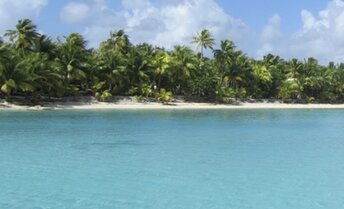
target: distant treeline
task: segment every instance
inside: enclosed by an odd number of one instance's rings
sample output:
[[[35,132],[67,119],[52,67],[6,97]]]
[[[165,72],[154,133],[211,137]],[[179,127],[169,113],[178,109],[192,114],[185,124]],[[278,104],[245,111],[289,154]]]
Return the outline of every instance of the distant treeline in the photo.
[[[100,44],[97,49],[88,49],[86,40],[79,33],[73,33],[61,40],[55,41],[37,32],[36,26],[28,18],[19,21],[14,30],[8,30],[4,35],[5,41],[0,36],[0,98],[10,98],[14,96],[21,96],[34,100],[44,98],[74,96],[96,96],[99,100],[106,101],[109,97],[117,95],[128,95],[142,97],[157,97],[160,101],[170,100],[172,95],[179,95],[187,98],[197,97],[204,98],[210,101],[225,102],[232,98],[239,98],[296,100],[310,102],[335,102],[344,100],[344,64],[336,64],[332,62],[325,66],[319,64],[315,58],[311,58],[301,61],[297,59],[285,60],[276,55],[268,54],[261,60],[256,60],[247,56],[241,51],[236,49],[235,44],[229,40],[222,40],[219,48],[214,48],[215,41],[209,30],[203,30],[190,41],[196,45],[198,49],[196,53],[187,46],[175,46],[173,50],[166,50],[146,43],[137,45],[131,43],[127,34],[122,30],[112,32],[109,38]],[[213,57],[204,56],[204,50],[212,50]]]

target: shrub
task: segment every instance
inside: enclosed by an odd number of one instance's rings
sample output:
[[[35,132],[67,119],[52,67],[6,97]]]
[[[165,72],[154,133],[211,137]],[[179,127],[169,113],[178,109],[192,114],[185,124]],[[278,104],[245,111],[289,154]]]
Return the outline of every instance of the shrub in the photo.
[[[157,93],[156,97],[158,101],[164,104],[168,104],[171,101],[173,97],[172,96],[172,92],[168,91],[167,91],[164,89],[159,89],[161,90]]]
[[[109,101],[109,100],[112,95],[110,91],[109,90],[105,90],[105,91],[101,93],[97,92],[96,95],[96,96],[98,100],[98,101],[105,102]]]

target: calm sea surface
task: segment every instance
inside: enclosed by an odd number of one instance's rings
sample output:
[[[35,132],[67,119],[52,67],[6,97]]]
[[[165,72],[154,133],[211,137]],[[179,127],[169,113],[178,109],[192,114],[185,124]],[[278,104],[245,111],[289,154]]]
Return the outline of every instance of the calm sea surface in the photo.
[[[56,111],[30,112],[0,111],[0,209],[6,209],[339,209],[344,207],[344,110],[162,110],[112,111]]]

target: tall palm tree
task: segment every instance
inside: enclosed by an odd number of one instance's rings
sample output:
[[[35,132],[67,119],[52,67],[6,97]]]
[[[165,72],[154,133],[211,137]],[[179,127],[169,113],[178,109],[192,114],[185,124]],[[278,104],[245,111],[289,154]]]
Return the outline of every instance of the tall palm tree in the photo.
[[[202,30],[202,31],[192,38],[192,43],[196,44],[198,50],[199,48],[201,52],[201,58],[205,57],[204,56],[204,49],[210,48],[211,50],[215,43],[215,39],[214,39],[212,34],[206,29]]]
[[[145,83],[149,83],[150,78],[148,74],[151,70],[151,60],[147,59],[148,58],[144,56],[144,53],[137,48],[135,47],[130,47],[128,52],[126,55],[124,64],[123,68],[124,68],[128,78],[129,78],[129,83],[130,88],[135,87],[137,87]]]
[[[225,40],[221,42],[221,48],[214,51],[215,62],[218,68],[220,68],[220,85],[227,87],[232,87],[236,89],[240,88],[240,84],[245,83],[251,73],[249,71],[251,70],[249,60],[245,54],[240,51],[235,50],[235,46],[233,42],[229,40]]]
[[[235,49],[235,46],[233,42],[229,40],[223,40],[225,41],[221,41],[221,48],[219,49],[213,50],[215,65],[219,68],[220,74],[220,85],[223,85],[223,81],[225,72],[229,71],[229,67],[230,68],[233,61]]]
[[[122,56],[118,53],[114,53],[108,52],[110,53],[96,53],[93,58],[93,62],[96,62],[92,65],[91,72],[89,78],[92,82],[92,88],[94,92],[102,92],[108,90],[114,93],[123,92],[126,84],[127,79],[125,77],[125,70],[123,67],[124,61]]]
[[[176,46],[173,51],[172,54],[171,70],[170,73],[171,73],[170,77],[172,81],[174,90],[174,93],[181,93],[192,73],[196,70],[197,62],[196,56],[195,56],[190,48],[183,46]]]
[[[158,90],[160,87],[161,83],[161,79],[162,75],[164,75],[169,67],[170,67],[171,59],[170,55],[165,52],[161,52],[156,55],[154,61],[153,59],[154,73],[158,78],[157,85]]]
[[[302,72],[304,65],[303,63],[296,59],[293,59],[288,62],[287,77],[290,79],[298,79],[298,76],[299,78],[301,72]]]
[[[57,58],[56,60],[59,65],[59,69],[64,73],[64,78],[67,85],[71,85],[71,89],[79,90],[87,90],[87,75],[86,71],[89,70],[89,65],[90,51],[86,49],[86,42],[84,37],[77,33],[73,33],[67,37],[65,42],[59,45],[58,48]]]
[[[8,30],[5,34],[5,36],[9,37],[9,40],[13,42],[16,49],[21,49],[22,51],[27,50],[32,48],[33,42],[39,35],[36,30],[37,26],[33,24],[31,20],[27,19],[22,19],[24,20],[19,20],[16,26],[16,30]]]
[[[124,56],[129,50],[129,49],[131,45],[129,38],[129,37],[125,32],[124,30],[117,30],[119,31],[111,32],[110,33],[110,37],[105,41],[100,44],[99,51],[100,54],[114,53],[118,53]]]
[[[110,33],[111,39],[110,39],[113,46],[114,50],[120,52],[124,53],[128,50],[126,50],[131,44],[129,40],[129,36],[126,34],[124,30],[117,30],[119,31],[112,32]]]
[[[265,95],[270,98],[270,97],[277,98],[279,94],[279,89],[287,77],[286,73],[288,65],[287,67],[286,61],[282,59],[278,56],[271,54],[267,54],[267,55],[263,57],[262,64],[268,68],[272,76],[272,82],[269,88],[265,90],[268,92],[264,92]]]
[[[252,60],[251,62],[253,81],[252,79],[251,85],[252,93],[258,98],[264,98],[269,97],[271,87],[273,80],[273,76],[268,65],[267,65],[262,61],[258,61]]]

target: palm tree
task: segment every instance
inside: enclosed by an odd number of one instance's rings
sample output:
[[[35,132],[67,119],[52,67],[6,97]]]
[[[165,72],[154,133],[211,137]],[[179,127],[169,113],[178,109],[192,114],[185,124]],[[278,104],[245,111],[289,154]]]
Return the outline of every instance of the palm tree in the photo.
[[[215,40],[210,32],[206,29],[203,30],[195,36],[193,38],[192,43],[196,44],[198,50],[199,48],[201,52],[201,58],[205,57],[204,56],[204,49],[210,48],[211,50],[214,44],[215,44]]]
[[[280,98],[284,100],[289,99],[301,99],[302,93],[303,91],[303,87],[299,80],[285,80],[280,87],[279,96]]]
[[[1,46],[0,47],[0,88],[2,88],[3,84],[4,86],[7,80],[6,72],[9,67],[10,64],[14,62],[13,58],[12,60],[12,55],[11,51],[9,47],[5,45]],[[5,93],[7,93],[7,92],[6,90],[2,91]],[[6,88],[8,87],[3,87]]]
[[[235,46],[233,42],[229,40],[223,40],[225,41],[221,41],[221,48],[219,49],[213,50],[215,65],[219,68],[220,74],[220,85],[223,85],[223,81],[225,72],[229,71],[229,69],[233,61],[235,49]]]
[[[256,97],[260,98],[264,97],[264,98],[269,96],[271,85],[273,81],[273,78],[270,70],[269,67],[262,62],[260,61],[255,61],[253,60],[251,66],[252,64],[252,72],[254,84],[253,93]]]
[[[0,80],[1,87],[1,92],[5,93],[8,96],[12,95],[13,93],[18,91],[25,92],[31,92],[35,91],[36,87],[35,79],[37,78],[32,71],[32,69],[28,68],[27,64],[25,60],[21,60],[16,54],[12,54],[10,57],[11,60],[3,65]]]
[[[343,100],[344,98],[344,68],[339,68],[335,69],[333,68],[329,68],[329,69],[325,71],[335,72],[330,74],[334,75],[333,76],[331,80],[332,85],[333,83],[334,92],[337,96],[338,99]],[[328,75],[331,73],[326,73],[324,74]],[[328,77],[330,77],[329,75]]]
[[[156,55],[154,61],[153,59],[153,63],[154,69],[155,67],[154,73],[158,78],[157,84],[157,88],[159,89],[161,84],[161,79],[162,75],[164,75],[169,67],[170,67],[171,59],[170,55],[165,52],[161,52]]]
[[[129,40],[129,36],[125,33],[125,31],[121,29],[122,30],[120,30],[113,32],[110,33],[110,39],[109,41],[111,46],[115,51],[123,53],[123,54],[126,53],[128,48],[131,44]]]
[[[181,93],[192,73],[195,72],[197,64],[197,60],[195,55],[193,54],[192,50],[187,47],[183,46],[176,46],[173,52],[172,53],[171,72],[170,70],[171,76],[170,74],[171,81],[173,85],[174,91],[174,93]]]
[[[293,60],[289,61],[288,66],[289,66],[287,70],[288,70],[287,77],[290,79],[298,79],[299,76],[302,71],[303,66],[304,68],[303,63],[296,59],[291,59]]]
[[[89,78],[92,84],[92,88],[94,92],[102,92],[108,90],[112,93],[116,93],[123,92],[126,84],[127,79],[126,78],[125,69],[123,68],[124,62],[123,57],[119,55],[121,54],[108,52],[109,53],[95,53],[93,59],[91,59],[94,63],[91,68],[91,72],[90,73]]]
[[[137,48],[133,47],[130,47],[128,52],[125,57],[124,64],[123,69],[124,67],[129,83],[128,82],[129,88],[138,87],[145,83],[150,83],[150,77],[147,73],[151,72],[151,60],[147,59],[148,58],[144,56],[144,53]]]
[[[267,67],[270,72],[272,77],[272,81],[269,88],[265,90],[264,94],[269,98],[277,98],[279,94],[279,88],[285,80],[286,78],[287,67],[286,62],[278,56],[271,54],[267,54],[267,55],[263,57],[262,64]]]
[[[11,50],[10,50],[9,46],[5,45],[0,45],[0,67],[2,64],[6,64],[5,63],[10,61]]]
[[[250,63],[248,57],[243,53],[241,51],[235,50],[235,46],[233,42],[229,40],[225,40],[221,42],[221,49],[214,50],[214,54],[215,62],[220,72],[220,85],[227,87],[232,87],[238,90],[240,88],[240,84],[244,83],[249,77],[250,73]]]
[[[260,82],[264,85],[269,85],[272,81],[272,77],[271,73],[267,67],[267,66],[264,65],[259,63],[254,63],[253,67],[253,71],[252,71],[254,78]]]
[[[22,70],[30,72],[31,76],[33,78],[32,84],[35,88],[34,95],[39,96],[43,94],[49,96],[61,96],[64,92],[65,88],[63,84],[63,75],[61,71],[57,68],[56,63],[50,59],[48,54],[44,53],[31,53],[26,56],[21,65]]]
[[[38,38],[33,41],[32,51],[34,52],[43,53],[49,56],[50,59],[53,59],[57,54],[57,46],[55,42],[54,42],[48,37],[44,35],[40,35]]]
[[[39,35],[40,34],[36,32],[36,25],[33,24],[31,20],[27,19],[22,19],[24,20],[19,20],[16,26],[16,30],[8,30],[5,34],[5,36],[9,37],[9,40],[13,42],[16,49],[21,49],[22,51],[31,49],[33,42]]]
[[[58,62],[60,71],[62,71],[64,75],[64,79],[67,85],[71,85],[71,89],[78,91],[83,90],[88,90],[87,76],[87,72],[89,69],[89,65],[90,51],[86,49],[86,42],[84,38],[80,34],[76,33],[73,33],[67,37],[65,42],[58,46],[58,54],[56,60]]]
[[[14,93],[18,93],[28,95],[34,95],[39,96],[41,93],[50,96],[61,96],[63,88],[62,81],[62,75],[57,72],[54,68],[54,62],[48,59],[48,55],[41,53],[29,53],[23,58],[19,57],[16,53],[9,53],[10,61],[5,63],[1,68],[1,72],[0,83],[1,91],[9,96]]]

